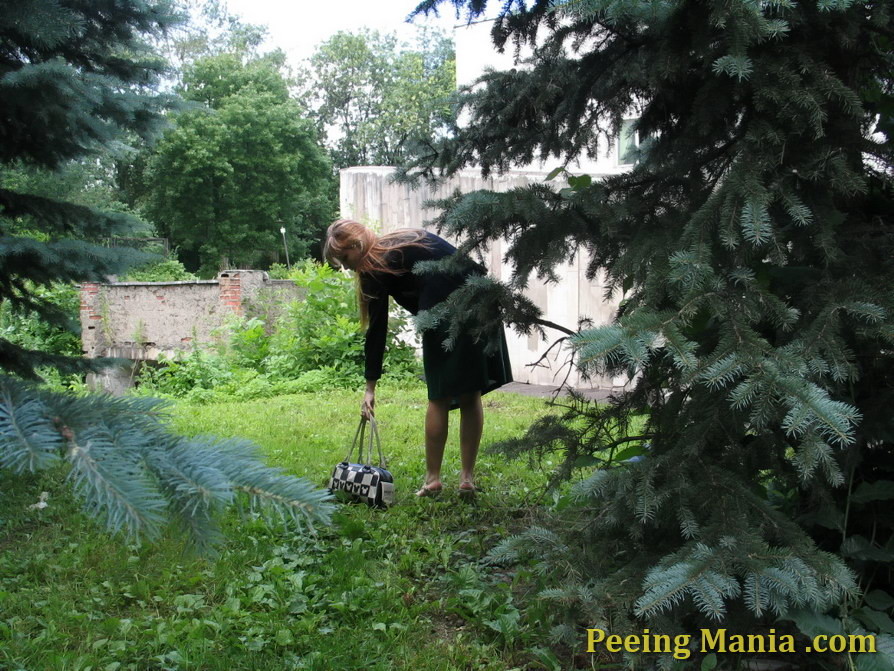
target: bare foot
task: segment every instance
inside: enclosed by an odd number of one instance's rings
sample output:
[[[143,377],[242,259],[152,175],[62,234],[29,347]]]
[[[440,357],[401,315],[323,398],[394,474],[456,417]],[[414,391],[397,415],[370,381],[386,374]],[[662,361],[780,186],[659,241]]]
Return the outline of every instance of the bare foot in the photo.
[[[477,487],[470,481],[464,481],[459,484],[458,490],[461,499],[465,499],[467,500],[474,499],[478,491]]]
[[[431,497],[436,496],[442,492],[442,485],[440,481],[433,481],[423,485],[416,493],[416,497]]]

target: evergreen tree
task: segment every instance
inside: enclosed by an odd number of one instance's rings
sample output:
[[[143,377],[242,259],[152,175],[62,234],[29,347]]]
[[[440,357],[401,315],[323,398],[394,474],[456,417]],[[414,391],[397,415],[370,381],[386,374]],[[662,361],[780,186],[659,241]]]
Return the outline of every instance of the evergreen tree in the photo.
[[[328,511],[322,495],[305,482],[263,465],[253,446],[242,441],[187,441],[168,433],[159,401],[92,396],[75,398],[46,392],[7,375],[0,377],[0,468],[19,475],[64,464],[88,511],[104,519],[108,527],[135,536],[156,536],[167,522],[177,522],[199,544],[214,540],[216,512],[240,493],[303,521],[326,519]],[[3,169],[60,171],[118,143],[125,132],[147,139],[156,133],[163,113],[173,100],[155,91],[164,64],[150,51],[144,39],[162,32],[175,22],[166,2],[99,2],[79,0],[32,0],[3,4],[0,19],[0,161]],[[52,292],[37,290],[58,283],[101,281],[139,258],[134,252],[97,246],[96,240],[127,231],[134,221],[123,214],[107,213],[86,205],[16,189],[14,180],[5,179],[0,185],[0,299],[9,310],[37,314],[48,322],[72,328],[68,315],[52,302]],[[40,351],[0,338],[0,368],[20,378],[35,378],[39,366],[50,365],[69,370],[96,368],[97,363]]]
[[[603,409],[575,400],[562,418],[541,421],[522,439],[502,446],[511,453],[561,451],[566,457],[560,477],[583,463],[599,463],[597,470],[574,487],[559,532],[535,529],[501,546],[498,557],[538,556],[560,586],[545,592],[590,625],[642,631],[643,621],[670,632],[739,619],[752,629],[779,616],[796,619],[805,630],[820,621],[805,614],[829,611],[849,630],[886,631],[891,578],[888,564],[894,557],[894,477],[892,405],[894,398],[894,231],[892,227],[892,3],[888,0],[731,1],[523,0],[505,3],[491,34],[498,49],[529,46],[533,57],[513,71],[487,73],[460,100],[469,123],[418,152],[403,177],[435,177],[477,165],[485,175],[536,160],[555,161],[568,187],[539,184],[505,193],[478,192],[447,199],[437,223],[472,249],[504,236],[514,272],[505,286],[479,278],[445,304],[454,324],[477,313],[486,328],[498,313],[522,332],[538,329],[538,310],[518,295],[533,275],[549,282],[557,264],[580,255],[591,277],[603,270],[612,291],[624,299],[612,325],[582,329],[571,337],[578,365],[588,371],[635,375],[632,388]],[[631,171],[597,180],[562,172],[579,157],[604,152],[629,115],[643,141]],[[471,20],[484,12],[485,0],[452,0]],[[440,0],[425,0],[416,12],[434,11]],[[894,638],[879,639],[893,653]]]

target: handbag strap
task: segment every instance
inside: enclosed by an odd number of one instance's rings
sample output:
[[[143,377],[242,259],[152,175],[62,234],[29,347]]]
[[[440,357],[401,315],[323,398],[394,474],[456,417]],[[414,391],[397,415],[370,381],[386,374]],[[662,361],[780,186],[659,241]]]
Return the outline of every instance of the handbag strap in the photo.
[[[363,455],[365,438],[367,443],[367,459],[371,464],[373,456],[373,439],[376,443],[379,459],[379,468],[387,468],[387,462],[384,457],[382,449],[376,421],[373,416],[368,419],[361,418],[350,449],[344,461],[349,462],[356,446],[358,449],[358,462],[364,463]],[[365,437],[367,421],[370,425],[369,435]]]

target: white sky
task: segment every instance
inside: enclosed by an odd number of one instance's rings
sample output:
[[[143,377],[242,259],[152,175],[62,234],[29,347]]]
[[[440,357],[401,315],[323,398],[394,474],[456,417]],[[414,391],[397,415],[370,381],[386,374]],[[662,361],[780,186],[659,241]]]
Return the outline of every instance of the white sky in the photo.
[[[383,32],[397,32],[400,39],[411,42],[415,31],[411,25],[405,23],[406,16],[418,5],[418,0],[332,0],[327,3],[310,2],[299,0],[226,0],[226,5],[230,13],[240,17],[247,23],[264,25],[269,29],[268,46],[283,48],[293,65],[312,54],[315,47],[340,30],[352,32],[364,27]],[[440,10],[441,18],[415,18],[414,24],[437,26],[449,35],[453,26],[463,22],[455,18],[455,11],[451,3],[446,2]]]

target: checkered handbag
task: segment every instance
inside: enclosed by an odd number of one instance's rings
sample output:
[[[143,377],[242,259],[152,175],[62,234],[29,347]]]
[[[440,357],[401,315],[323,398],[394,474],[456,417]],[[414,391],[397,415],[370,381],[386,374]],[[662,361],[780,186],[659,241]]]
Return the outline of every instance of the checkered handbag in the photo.
[[[368,421],[370,426],[367,449],[367,461],[372,463],[372,447],[374,438],[378,448],[379,466],[374,466],[369,463],[364,463],[364,437],[367,420],[362,418],[351,447],[344,460],[335,466],[329,484],[329,490],[333,493],[340,491],[346,492],[350,499],[361,502],[373,507],[384,508],[394,504],[394,486],[392,474],[387,470],[375,419],[371,417]],[[358,463],[352,463],[351,459],[354,449],[358,446]]]

